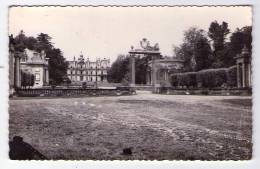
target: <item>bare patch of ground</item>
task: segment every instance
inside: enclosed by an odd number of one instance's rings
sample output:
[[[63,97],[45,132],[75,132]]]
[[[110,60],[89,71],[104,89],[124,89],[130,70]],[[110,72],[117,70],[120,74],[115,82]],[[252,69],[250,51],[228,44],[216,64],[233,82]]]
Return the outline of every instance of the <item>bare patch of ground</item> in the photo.
[[[88,159],[103,160],[128,159],[149,160],[157,159],[158,160],[245,160],[251,158],[252,150],[252,124],[251,97],[229,96],[192,96],[160,95],[152,94],[145,92],[140,92],[134,96],[75,98],[33,99],[10,100],[10,105],[9,109],[10,115],[10,139],[16,135],[22,136],[25,142],[29,143],[43,154],[49,159],[67,159],[84,160]],[[132,151],[132,155],[123,155],[123,148],[130,148]]]

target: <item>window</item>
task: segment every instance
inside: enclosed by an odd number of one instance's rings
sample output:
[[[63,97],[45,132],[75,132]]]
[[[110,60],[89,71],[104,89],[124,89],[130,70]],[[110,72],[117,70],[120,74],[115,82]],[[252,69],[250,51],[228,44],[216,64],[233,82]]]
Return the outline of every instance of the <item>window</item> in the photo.
[[[40,81],[40,74],[38,73],[35,74],[35,79],[36,81]]]

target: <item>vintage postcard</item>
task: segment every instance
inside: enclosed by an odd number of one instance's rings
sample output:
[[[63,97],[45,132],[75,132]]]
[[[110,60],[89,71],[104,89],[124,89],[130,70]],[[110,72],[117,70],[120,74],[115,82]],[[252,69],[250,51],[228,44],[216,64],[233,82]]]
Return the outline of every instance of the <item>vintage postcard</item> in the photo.
[[[250,160],[252,156],[252,65],[252,6],[236,6],[46,6],[9,6],[9,33],[9,158],[13,160],[207,160]]]

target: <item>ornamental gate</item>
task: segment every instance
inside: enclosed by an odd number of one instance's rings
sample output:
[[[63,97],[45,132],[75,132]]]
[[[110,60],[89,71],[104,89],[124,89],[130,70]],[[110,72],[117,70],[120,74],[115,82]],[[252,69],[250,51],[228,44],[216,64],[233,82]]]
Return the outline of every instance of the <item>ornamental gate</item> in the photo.
[[[150,42],[146,39],[144,37],[140,43],[141,49],[134,49],[133,45],[132,47],[131,45],[131,50],[129,51],[130,57],[130,63],[131,77],[131,81],[130,85],[133,87],[134,87],[136,83],[135,76],[135,57],[141,55],[148,58],[151,63],[151,71],[147,71],[146,79],[150,80],[151,81],[151,85],[155,88],[158,86],[157,81],[157,69],[155,65],[155,60],[161,58],[161,54],[159,50],[159,46],[157,42],[154,46],[150,46]]]

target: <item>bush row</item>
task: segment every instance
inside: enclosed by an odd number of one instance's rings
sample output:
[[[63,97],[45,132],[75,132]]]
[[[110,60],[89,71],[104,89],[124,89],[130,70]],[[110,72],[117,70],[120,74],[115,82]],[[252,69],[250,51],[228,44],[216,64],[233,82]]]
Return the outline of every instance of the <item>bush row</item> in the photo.
[[[202,87],[206,88],[219,87],[235,87],[237,83],[236,74],[236,66],[231,66],[233,67],[226,68],[212,69],[208,69],[197,72],[193,72],[177,73],[172,75],[171,78],[171,85],[175,87],[181,86],[190,88],[191,87]]]

